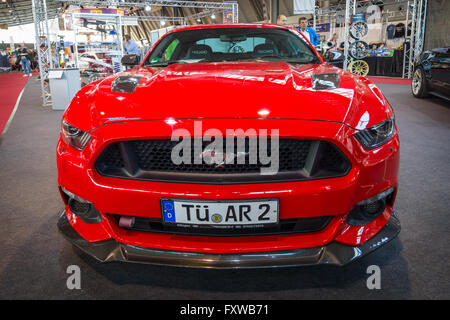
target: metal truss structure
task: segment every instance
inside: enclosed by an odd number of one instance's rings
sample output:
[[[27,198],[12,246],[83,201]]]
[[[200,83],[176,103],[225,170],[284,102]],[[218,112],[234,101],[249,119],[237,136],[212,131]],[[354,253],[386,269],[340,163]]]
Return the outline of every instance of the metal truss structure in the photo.
[[[138,17],[143,21],[169,21],[178,22],[183,24],[187,24],[187,21],[194,20],[210,15],[217,12],[229,10],[232,11],[235,23],[238,23],[238,3],[235,1],[215,2],[199,1],[186,0],[182,1],[178,0],[147,0],[143,1],[139,0],[128,0],[124,1],[120,0],[108,0],[104,1],[98,0],[49,0],[54,1],[64,2],[75,5],[92,6],[104,7],[104,6],[127,7],[142,7],[150,6],[173,7],[173,8],[180,7],[202,9],[204,10],[195,14],[185,17],[143,16]]]
[[[182,1],[178,0],[147,0],[143,1],[139,0],[128,0],[124,1],[118,0],[57,0],[50,0],[53,1],[64,2],[76,5],[81,5],[100,6],[133,7],[157,6],[166,7],[183,7],[203,9],[219,9],[224,10],[228,9],[233,10],[233,7],[237,7],[237,2],[220,2],[198,1],[186,0]]]
[[[354,15],[356,12],[356,0],[346,0],[345,8],[345,12],[344,27],[345,28],[344,35],[344,58],[343,69],[346,70],[348,69],[348,65],[352,62],[352,59],[349,54],[349,48],[350,44],[348,40],[346,39],[350,39],[350,31],[351,19],[351,15]]]
[[[46,0],[32,0],[32,8],[35,28],[36,44],[36,49],[38,56],[38,63],[39,67],[41,88],[42,101],[43,107],[51,104],[51,98],[48,80],[48,70],[53,67],[53,63],[51,55],[51,49],[49,36],[49,32],[47,11]]]
[[[185,17],[158,16],[135,16],[137,15],[129,16],[120,16],[123,23],[135,21],[164,21],[178,23],[182,25],[187,25],[188,20],[196,20],[203,17],[209,16],[217,11],[221,11],[217,9],[213,9],[208,11],[204,11]],[[103,14],[81,13],[73,13],[74,17],[85,18],[90,18],[102,20],[115,20],[117,17],[117,15],[111,14]]]
[[[413,65],[417,56],[421,54],[423,50],[424,42],[426,20],[427,10],[427,0],[412,0],[408,2],[408,9],[406,21],[412,20],[411,33],[409,40],[405,42],[404,49],[404,60],[402,76],[404,78],[411,78],[413,71]],[[406,34],[408,33],[408,29],[406,29]]]

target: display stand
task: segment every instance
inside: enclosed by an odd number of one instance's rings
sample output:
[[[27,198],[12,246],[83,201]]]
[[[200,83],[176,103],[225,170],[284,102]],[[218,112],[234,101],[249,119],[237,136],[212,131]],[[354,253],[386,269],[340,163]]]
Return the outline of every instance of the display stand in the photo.
[[[80,74],[79,69],[73,68],[68,68],[64,69],[49,69],[49,73],[50,89],[52,96],[52,110],[65,110],[69,105],[72,99],[75,95],[81,88],[80,79]]]

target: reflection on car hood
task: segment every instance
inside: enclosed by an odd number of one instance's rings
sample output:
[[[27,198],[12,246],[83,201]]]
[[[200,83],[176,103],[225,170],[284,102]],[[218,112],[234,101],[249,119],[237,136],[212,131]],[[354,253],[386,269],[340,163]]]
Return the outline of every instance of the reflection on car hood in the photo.
[[[134,121],[164,119],[228,118],[258,118],[303,119],[339,122],[360,129],[382,121],[391,115],[392,111],[384,97],[375,85],[366,79],[351,74],[329,65],[296,65],[283,62],[271,62],[254,61],[250,62],[235,62],[176,64],[163,68],[150,68],[138,67],[91,84],[85,87],[76,95],[64,117],[83,130],[92,130],[100,125],[122,121]],[[340,79],[339,88],[317,91],[312,88],[312,73],[338,72]],[[134,93],[119,93],[111,91],[112,82],[118,76],[130,75],[142,77]]]

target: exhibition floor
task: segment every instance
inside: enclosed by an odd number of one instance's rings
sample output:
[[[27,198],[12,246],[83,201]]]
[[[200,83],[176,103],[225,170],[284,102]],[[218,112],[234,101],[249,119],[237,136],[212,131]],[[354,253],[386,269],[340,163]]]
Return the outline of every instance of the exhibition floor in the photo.
[[[0,145],[0,241],[1,245],[0,266],[0,299],[34,298],[49,299],[132,299],[390,299],[449,299],[450,285],[448,267],[450,260],[450,221],[449,217],[450,199],[450,103],[437,99],[420,100],[413,98],[408,85],[378,84],[394,108],[401,141],[400,185],[396,205],[403,228],[398,238],[372,254],[343,268],[322,266],[298,268],[243,270],[204,270],[118,263],[100,264],[85,255],[75,253],[70,244],[57,232],[56,223],[63,206],[57,190],[57,176],[55,152],[62,113],[40,106],[40,83],[33,77],[27,84],[18,109],[12,122]],[[81,290],[70,290],[66,288],[67,268],[70,264],[81,267]],[[368,290],[366,268],[371,265],[378,265],[381,269],[381,290]]]

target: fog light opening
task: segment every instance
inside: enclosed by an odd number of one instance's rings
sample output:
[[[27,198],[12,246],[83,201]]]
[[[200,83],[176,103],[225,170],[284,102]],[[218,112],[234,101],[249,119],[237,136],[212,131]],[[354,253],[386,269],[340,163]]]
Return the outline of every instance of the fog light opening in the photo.
[[[70,210],[74,213],[78,215],[84,215],[88,214],[92,207],[90,203],[86,203],[80,202],[75,199],[71,198],[68,203]]]
[[[350,212],[347,217],[347,223],[351,225],[359,226],[363,226],[373,221],[385,211],[386,205],[386,200],[393,195],[394,187],[386,191],[379,194],[366,200],[359,202]]]
[[[62,192],[63,190],[64,195],[68,197],[68,206],[71,212],[77,216],[84,222],[88,224],[93,224],[98,223],[102,221],[102,217],[98,210],[94,206],[92,203],[78,196],[62,187],[61,188]]]
[[[372,202],[369,203],[363,206],[362,210],[369,216],[377,216],[383,212],[384,212],[385,208],[385,203],[384,199],[382,199]]]

